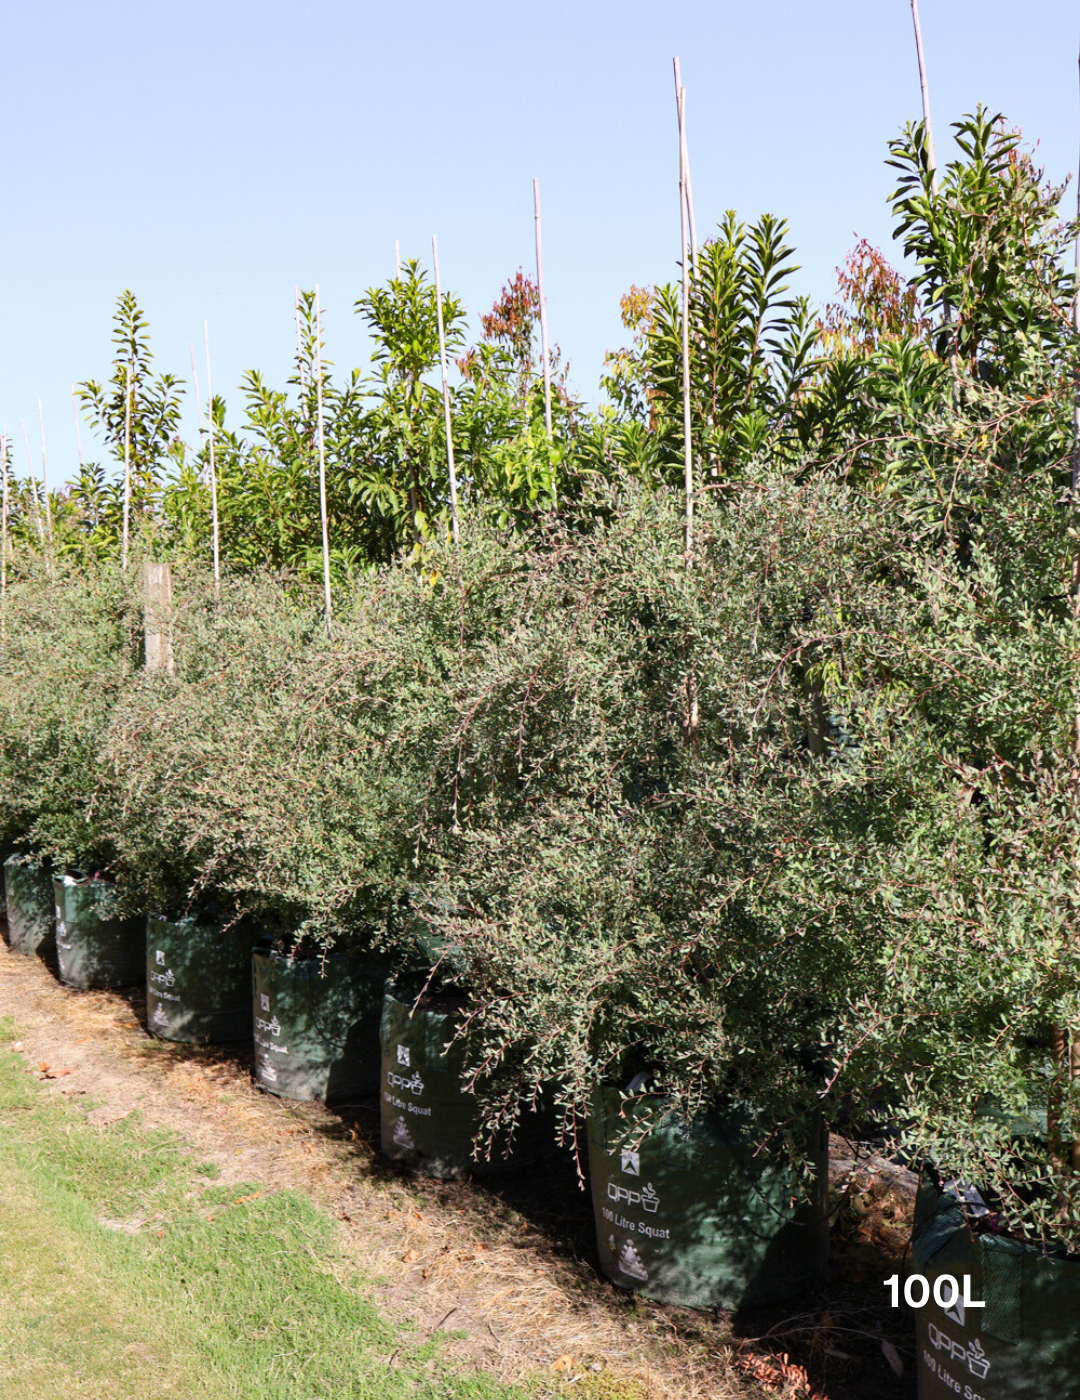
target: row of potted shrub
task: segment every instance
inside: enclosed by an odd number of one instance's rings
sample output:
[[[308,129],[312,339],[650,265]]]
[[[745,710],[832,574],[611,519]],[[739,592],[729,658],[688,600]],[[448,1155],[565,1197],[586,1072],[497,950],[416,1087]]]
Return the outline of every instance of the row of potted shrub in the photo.
[[[358,582],[328,631],[317,604],[287,579],[212,580],[178,568],[170,627],[175,673],[146,673],[139,652],[142,600],[131,579],[33,573],[9,582],[0,697],[3,825],[74,869],[117,875],[117,910],[160,910],[177,924],[217,890],[236,941],[241,917],[293,929],[322,954],[374,938],[398,962],[415,939],[392,914],[405,898],[429,926],[429,960],[469,995],[468,1078],[487,1129],[497,1130],[548,1091],[564,1134],[589,1116],[597,1143],[617,1136],[615,1178],[603,1181],[606,1259],[648,1271],[656,1174],[644,1143],[672,1129],[667,1159],[690,1152],[680,1125],[735,1117],[779,1173],[813,1157],[812,1115],[886,1118],[915,1147],[1006,1197],[1037,1156],[977,1109],[995,1104],[1015,1118],[1049,1082],[1046,1029],[1075,1019],[1077,953],[1056,924],[1065,825],[1040,847],[1030,834],[1057,806],[971,766],[979,747],[1019,754],[986,729],[998,705],[1061,718],[1045,678],[1067,673],[1065,643],[1021,608],[986,655],[1003,597],[985,548],[955,565],[919,555],[911,523],[822,474],[798,484],[767,470],[698,509],[695,569],[685,571],[676,502],[629,489],[596,498],[587,517],[510,540],[472,523],[456,548],[431,549],[423,571],[404,567]],[[1046,1220],[1072,1188],[1065,1172],[1029,1198]],[[603,1114],[596,1085],[638,1082],[632,1103]],[[1051,1257],[1076,1238],[1066,1209],[1044,1236]],[[1031,540],[1049,539],[1060,522],[1034,510]],[[890,562],[902,557],[917,581],[900,589]],[[1042,770],[1050,797],[1069,774]]]
[[[13,950],[55,960],[61,982],[78,989],[119,987],[146,978],[147,1030],[160,1038],[191,1043],[235,1042],[253,1035],[256,1083],[273,1095],[345,1104],[379,1095],[382,1153],[403,1167],[446,1178],[505,1171],[531,1164],[555,1149],[555,1119],[544,1099],[524,1108],[515,1132],[478,1151],[482,1123],[475,1098],[468,1090],[466,1041],[459,1035],[469,999],[450,986],[407,988],[385,956],[370,952],[299,953],[266,940],[251,925],[227,935],[220,917],[177,921],[117,915],[115,890],[107,879],[52,872],[48,863],[15,853],[4,864],[9,940]],[[621,1119],[643,1096],[598,1085],[588,1121],[588,1158],[602,1271],[615,1283],[655,1299],[692,1306],[738,1306],[779,1300],[813,1287],[822,1274],[828,1250],[827,1150],[819,1132],[810,1191],[789,1172],[753,1162],[753,1128],[735,1113],[705,1115],[690,1125],[647,1131],[629,1146]]]
[[[137,979],[145,961],[148,1030],[164,1039],[205,1043],[236,1041],[254,1032],[256,1082],[282,1097],[346,1102],[379,1094],[382,1150],[391,1161],[440,1177],[525,1166],[552,1149],[554,1123],[542,1104],[524,1114],[513,1143],[499,1142],[484,1161],[475,1156],[480,1119],[467,1089],[465,1045],[457,1036],[467,999],[448,989],[411,996],[394,983],[387,958],[369,953],[291,956],[247,930],[242,937],[225,937],[221,919],[117,918],[110,882],[50,873],[48,863],[13,854],[4,865],[9,941],[15,951],[56,958],[61,981],[78,988],[125,985]],[[601,1269],[614,1283],[656,1299],[691,1306],[752,1306],[802,1293],[819,1281],[827,1255],[829,1206],[825,1141],[810,1147],[816,1159],[809,1191],[784,1171],[756,1166],[750,1156],[757,1126],[744,1120],[750,1111],[704,1114],[690,1125],[668,1124],[627,1140],[624,1119],[634,1120],[643,1098],[603,1085],[594,1092],[588,1124],[589,1168]],[[961,1281],[962,1296],[919,1315],[925,1395],[955,1392],[953,1373],[959,1368],[971,1395],[1016,1394],[1038,1354],[1042,1373],[1066,1374],[1073,1347],[1066,1322],[1080,1300],[1075,1270],[993,1233],[972,1236],[958,1193],[928,1182],[919,1195],[914,1261],[931,1289],[942,1274]],[[965,1299],[988,1309],[977,1317]],[[1023,1316],[1027,1346],[1018,1347]]]

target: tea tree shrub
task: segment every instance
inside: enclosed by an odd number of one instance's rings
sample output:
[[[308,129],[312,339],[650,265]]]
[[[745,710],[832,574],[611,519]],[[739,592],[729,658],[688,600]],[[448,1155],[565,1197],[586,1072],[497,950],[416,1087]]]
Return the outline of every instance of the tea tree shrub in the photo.
[[[121,874],[114,836],[121,796],[116,768],[104,761],[102,750],[113,708],[142,659],[142,609],[129,580],[116,565],[104,563],[92,569],[20,552],[9,575],[0,646],[0,762],[2,769],[0,816],[6,837],[27,841],[36,851],[53,856],[57,864],[91,874],[96,870]]]

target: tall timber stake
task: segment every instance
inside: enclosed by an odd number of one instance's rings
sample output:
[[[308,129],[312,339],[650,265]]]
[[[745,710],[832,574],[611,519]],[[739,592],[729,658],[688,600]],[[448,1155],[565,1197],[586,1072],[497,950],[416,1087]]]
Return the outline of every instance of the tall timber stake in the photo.
[[[538,178],[533,179],[537,276],[541,337],[542,362],[545,404],[545,421],[550,453],[553,440],[551,403],[550,364],[543,271],[540,194]],[[552,469],[552,496],[553,504],[557,509],[557,500],[554,473]]]
[[[325,450],[323,404],[323,377],[321,355],[321,312],[320,291],[317,283],[316,288],[316,373],[317,395],[317,423],[320,495],[325,601],[328,634],[332,636],[332,603],[327,503],[325,475]]]
[[[924,127],[926,137],[933,193],[937,194],[937,181],[936,160],[930,109],[928,81],[922,39],[918,4],[918,0],[911,0],[911,6],[919,71]]]
[[[207,371],[207,422],[209,438],[209,465],[211,496],[213,557],[215,592],[215,598],[220,596],[220,540],[215,451],[215,429],[208,325],[208,321],[204,321],[204,334]]]
[[[679,59],[675,56],[674,63],[679,141],[679,182],[682,274],[682,333],[681,337],[685,479],[685,566],[688,573],[693,569],[694,526],[694,483],[690,389],[690,338],[689,333],[691,272],[689,230],[690,207],[688,185],[688,158],[685,121],[686,93],[682,85]],[[699,712],[695,669],[691,661],[685,679],[686,703],[684,733],[688,743],[693,743],[697,736]]]
[[[924,132],[925,132],[932,195],[936,196],[938,192],[938,177],[930,105],[928,78],[922,39],[918,0],[911,0],[911,7],[918,65],[919,71]],[[945,301],[943,308],[945,322],[950,328],[949,336],[950,346],[949,360],[953,378],[953,408],[959,407],[959,366],[955,333],[951,330],[952,312],[949,303]]]
[[[458,499],[456,474],[454,461],[447,359],[443,318],[440,279],[436,237],[433,233],[432,240],[437,316],[442,377],[445,429],[448,458],[452,519],[452,535],[456,546],[459,540]]]
[[[689,343],[690,267],[688,236],[688,214],[686,178],[685,111],[685,90],[680,83],[679,59],[674,58],[679,138],[679,182],[682,272],[682,315],[681,338],[684,445],[685,535],[686,564],[689,569],[693,561],[693,519],[694,487],[691,418]]]
[[[124,439],[125,469],[122,538],[122,569],[126,574],[128,565],[129,524],[131,501],[131,366],[129,362],[125,374],[125,435]]]
[[[682,93],[682,119],[680,125],[680,156],[688,227],[691,271],[692,280],[696,281],[698,276],[698,245],[689,159],[685,111],[685,90],[681,83],[680,61],[677,56],[674,60],[674,70],[677,101]]]
[[[1054,1058],[1064,1071],[1067,1067],[1068,1079],[1073,1080],[1080,1078],[1080,1028],[1075,1026],[1070,1029],[1063,1027],[1054,1034]],[[1078,494],[1080,487],[1080,384],[1074,389],[1073,436],[1071,474],[1071,505],[1075,514],[1080,509]],[[1074,329],[1080,339],[1080,179],[1078,179],[1078,224],[1074,255],[1074,267],[1076,283],[1072,310]],[[1073,628],[1080,628],[1080,545],[1076,545],[1073,561]],[[1069,1165],[1074,1173],[1080,1173],[1080,1141],[1075,1136],[1069,1147]],[[1080,762],[1080,706],[1074,718],[1074,753]]]

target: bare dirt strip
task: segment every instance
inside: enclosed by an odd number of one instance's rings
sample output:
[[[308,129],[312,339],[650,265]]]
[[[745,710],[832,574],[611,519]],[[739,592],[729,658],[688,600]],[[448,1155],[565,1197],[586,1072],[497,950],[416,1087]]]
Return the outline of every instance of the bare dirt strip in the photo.
[[[901,1266],[910,1215],[910,1183],[885,1165],[837,1145],[848,1194],[827,1289],[812,1306],[739,1319],[649,1304],[610,1286],[597,1273],[591,1210],[569,1157],[493,1183],[442,1183],[398,1175],[379,1159],[377,1100],[334,1109],[276,1099],[254,1088],[249,1047],[192,1047],[157,1041],[146,1032],[142,992],[79,992],[63,987],[41,961],[12,953],[0,938],[0,1015],[15,1019],[23,1053],[48,1092],[65,1097],[102,1125],[136,1113],[144,1125],[173,1132],[200,1161],[217,1163],[221,1180],[304,1192],[339,1221],[342,1257],[377,1281],[376,1299],[392,1315],[414,1321],[422,1332],[444,1328],[464,1335],[450,1345],[463,1365],[482,1367],[505,1382],[540,1376],[557,1392],[603,1400],[743,1400],[756,1395],[790,1400],[890,1400],[913,1396],[907,1323],[885,1310],[880,1279]]]

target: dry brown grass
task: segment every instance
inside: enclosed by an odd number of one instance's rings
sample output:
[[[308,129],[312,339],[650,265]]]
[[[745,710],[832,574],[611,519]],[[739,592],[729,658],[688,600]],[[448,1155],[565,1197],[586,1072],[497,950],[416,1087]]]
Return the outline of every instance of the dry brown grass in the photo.
[[[617,1290],[598,1277],[590,1258],[593,1245],[588,1207],[565,1164],[522,1190],[508,1184],[442,1183],[396,1175],[377,1154],[378,1117],[374,1101],[346,1112],[274,1099],[254,1087],[248,1047],[202,1049],[155,1041],[143,1030],[141,997],[134,993],[76,992],[60,986],[41,963],[12,954],[0,942],[0,1014],[15,1018],[32,1061],[73,1071],[45,1085],[51,1092],[92,1101],[91,1118],[108,1122],[137,1111],[146,1125],[174,1131],[198,1160],[215,1164],[222,1181],[304,1191],[340,1222],[340,1267],[372,1277],[375,1298],[388,1312],[414,1321],[422,1334],[439,1328],[460,1334],[448,1345],[463,1366],[481,1366],[503,1381],[531,1381],[543,1390],[595,1400],[744,1400],[764,1396],[806,1400],[815,1392],[800,1365],[785,1356],[790,1343],[783,1329],[757,1343],[735,1336],[726,1318],[655,1305]],[[893,1224],[876,1205],[871,1218],[879,1234]],[[885,1383],[872,1390],[882,1400],[893,1393]],[[866,1393],[844,1386],[830,1396]],[[803,1331],[823,1331],[816,1316]]]

